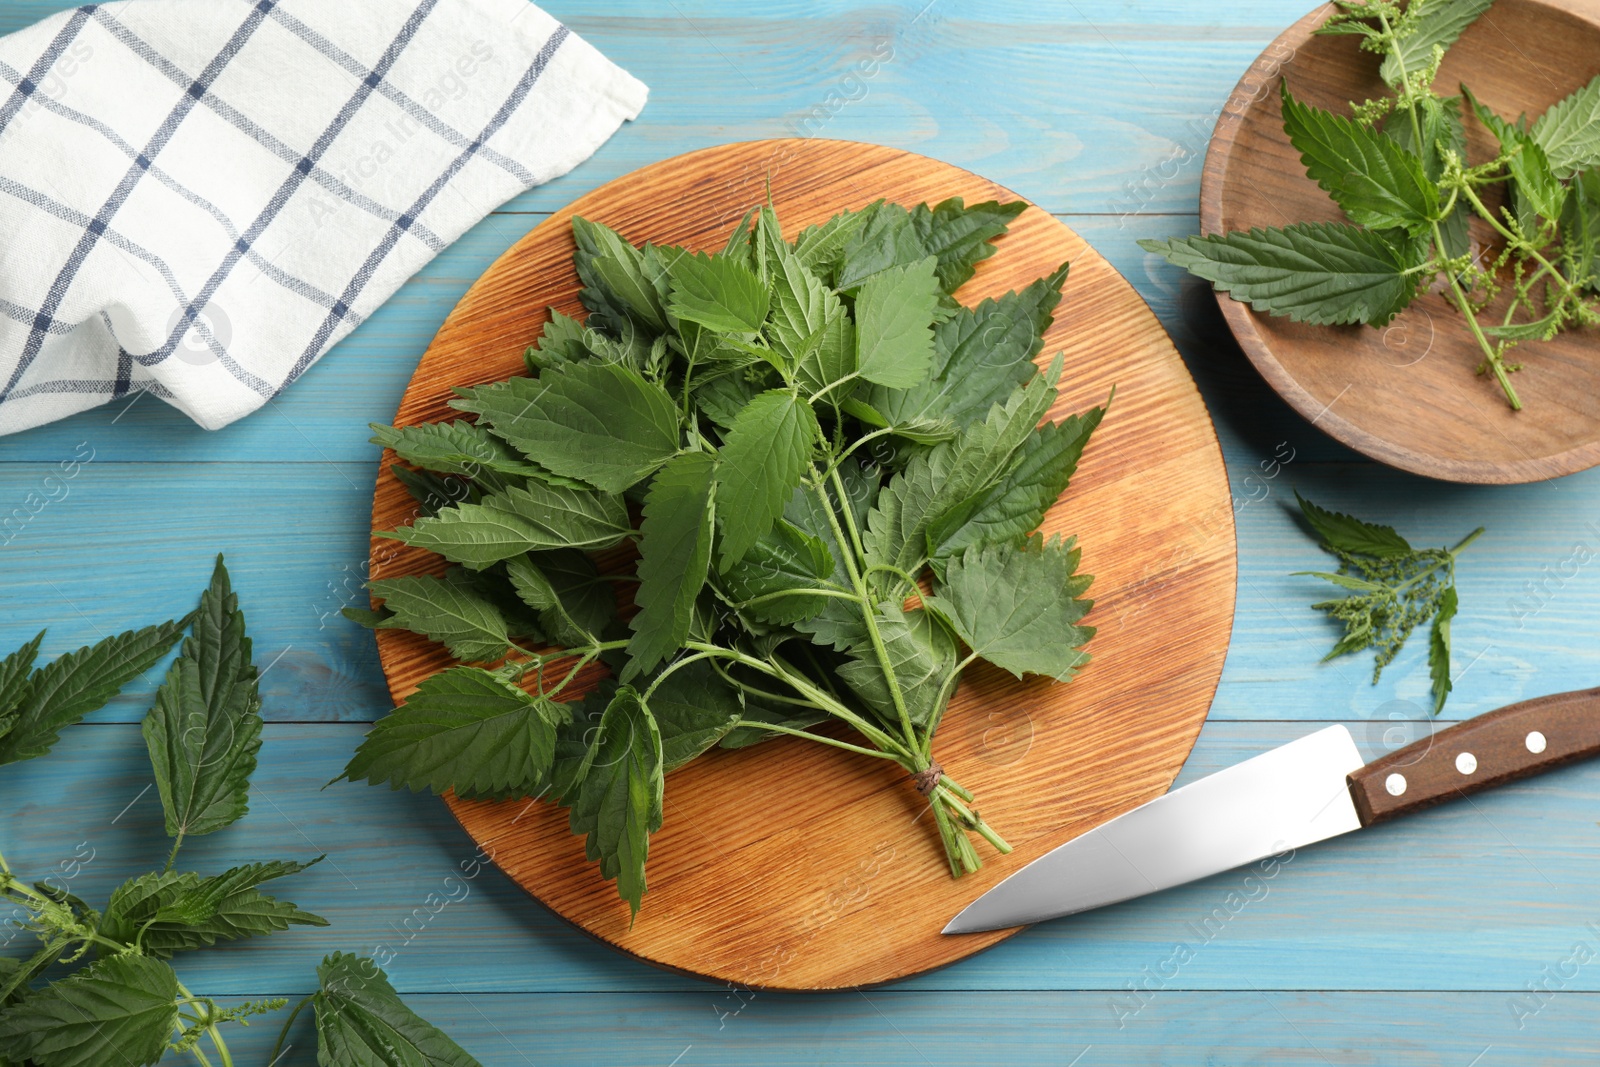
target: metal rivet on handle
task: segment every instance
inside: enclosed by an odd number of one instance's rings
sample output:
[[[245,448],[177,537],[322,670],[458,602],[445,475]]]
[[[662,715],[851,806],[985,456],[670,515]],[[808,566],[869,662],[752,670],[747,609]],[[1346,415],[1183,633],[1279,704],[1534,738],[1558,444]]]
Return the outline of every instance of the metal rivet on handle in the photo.
[[[1385,788],[1390,795],[1398,797],[1404,794],[1408,784],[1404,776],[1398,773],[1392,773],[1385,779]]]
[[[1547,746],[1547,741],[1544,735],[1538,731],[1532,731],[1526,736],[1525,743],[1527,749],[1530,753],[1537,754],[1544,752]]]
[[[1469,752],[1463,752],[1457,756],[1455,763],[1456,768],[1458,772],[1464,775],[1470,775],[1476,771],[1478,763],[1474,755]]]

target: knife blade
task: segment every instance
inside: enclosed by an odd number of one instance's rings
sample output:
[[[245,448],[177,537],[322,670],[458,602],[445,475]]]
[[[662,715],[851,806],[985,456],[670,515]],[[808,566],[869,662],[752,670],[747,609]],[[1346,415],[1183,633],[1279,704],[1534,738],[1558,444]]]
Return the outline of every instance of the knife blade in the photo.
[[[1345,726],[1328,727],[1199,780],[1120,815],[1050,851],[995,885],[952,919],[942,932],[956,934],[1003,929],[1082,912],[1163,890],[1584,759],[1600,755],[1600,688],[1527,700],[1460,723],[1366,764]]]

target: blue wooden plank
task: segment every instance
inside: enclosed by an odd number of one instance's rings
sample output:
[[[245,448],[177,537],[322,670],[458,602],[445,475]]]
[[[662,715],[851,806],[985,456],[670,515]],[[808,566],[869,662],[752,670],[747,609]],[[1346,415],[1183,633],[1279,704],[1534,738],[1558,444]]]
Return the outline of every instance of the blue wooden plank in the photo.
[[[183,613],[203,584],[213,554],[225,551],[240,587],[262,667],[275,663],[265,678],[266,713],[274,719],[370,721],[388,707],[370,636],[338,616],[339,607],[361,602],[373,467],[365,464],[94,463],[67,482],[51,483],[54,465],[0,463],[0,541],[1,574],[0,650],[16,647],[48,622],[47,653],[55,654],[130,626]],[[1418,544],[1450,545],[1482,523],[1490,531],[1463,556],[1460,566],[1461,613],[1454,625],[1457,685],[1445,717],[1458,718],[1546,692],[1590,687],[1600,680],[1600,518],[1600,471],[1535,485],[1503,488],[1429,488],[1413,477],[1376,466],[1307,463],[1288,453],[1275,479],[1243,456],[1233,462],[1241,565],[1236,632],[1212,718],[1320,720],[1421,712],[1429,685],[1424,640],[1416,639],[1372,687],[1369,657],[1318,663],[1337,633],[1333,624],[1308,606],[1327,594],[1322,583],[1290,572],[1326,567],[1328,559],[1298,527],[1291,510],[1294,488],[1327,505],[1394,524]],[[106,719],[136,719],[148,702],[149,681],[101,714]],[[28,517],[30,493],[44,500],[54,483],[65,496]]]
[[[219,459],[255,459],[261,462],[376,462],[377,449],[368,443],[370,422],[389,422],[418,360],[450,309],[495,259],[543,219],[543,215],[494,214],[440,256],[294,386],[260,412],[216,433],[201,430],[177,411],[149,396],[106,407],[19,435],[0,438],[0,464],[15,460],[58,462],[86,443],[101,460],[201,463]],[[1288,439],[1301,459],[1346,460],[1355,455],[1314,429],[1267,388],[1233,342],[1208,287],[1137,247],[1138,239],[1192,233],[1199,226],[1194,215],[1170,216],[1142,213],[1126,217],[1072,216],[1064,220],[1124,274],[1158,315],[1182,351],[1205,396],[1229,456],[1269,455]]]
[[[940,158],[984,171],[1060,213],[1124,211],[1129,181],[1142,185],[1148,170],[1166,165],[1175,152],[1197,153],[1210,133],[1207,123],[1256,54],[1284,27],[1304,13],[1304,0],[1271,0],[1240,6],[1161,4],[1151,9],[1101,1],[1067,7],[967,2],[783,4],[757,14],[727,3],[661,6],[640,1],[599,11],[578,2],[545,7],[654,88],[646,119],[627,129],[579,171],[516,200],[522,210],[551,210],[601,183],[662,157],[732,139],[817,134],[927,148]],[[0,32],[15,29],[70,5],[56,0],[21,0],[0,11]],[[1164,210],[1191,211],[1198,177],[1195,167],[1184,183],[1157,183],[1150,191]]]
[[[10,651],[48,624],[44,654],[53,656],[135,626],[183,615],[192,609],[217,553],[225,554],[253,636],[267,714],[272,718],[369,721],[389,705],[371,636],[337,614],[343,606],[368,603],[363,587],[375,464],[301,464],[276,468],[224,463],[117,464],[91,460],[66,479],[57,464],[0,464],[0,575],[0,646]],[[140,719],[163,670],[159,666],[96,716],[103,721]]]
[[[1536,979],[1598,920],[1591,890],[1600,875],[1591,814],[1600,804],[1600,763],[1568,769],[1461,804],[1301,851],[1267,877],[1237,872],[1106,910],[1042,925],[966,962],[909,982],[904,988],[931,993],[970,990],[1119,990],[1144,981],[1145,968],[1166,973],[1165,989],[1515,990]],[[709,986],[645,966],[596,945],[544,911],[493,870],[468,879],[476,849],[435,798],[346,783],[320,788],[339,773],[362,730],[350,725],[269,725],[250,814],[235,827],[185,844],[182,865],[207,872],[255,859],[330,856],[324,864],[277,886],[282,895],[334,921],[329,930],[301,930],[189,956],[184,969],[196,987],[221,995],[262,995],[301,987],[311,962],[333,949],[380,954],[401,989],[418,992],[564,992],[708,990]],[[95,854],[71,885],[91,902],[102,902],[122,879],[161,862],[167,849],[141,738],[132,725],[87,725],[71,728],[51,757],[0,769],[0,809],[9,813],[2,846],[14,870],[42,878],[83,844]],[[1210,723],[1180,780],[1192,780],[1308,732],[1304,724]],[[1384,733],[1356,721],[1349,725],[1369,756],[1384,750]],[[1600,990],[1600,968],[1566,977],[1570,989]],[[1176,970],[1163,966],[1177,944],[1189,944],[1193,957]]]
[[[1522,1067],[1587,1067],[1594,1062],[1593,1020],[1600,996],[1561,991],[1519,1031],[1505,993],[1463,994],[1325,993],[1161,993],[1119,1028],[1114,999],[1107,993],[966,993],[936,996],[881,992],[810,997],[721,994],[605,994],[422,996],[407,998],[411,1006],[451,1032],[486,1067],[590,1067],[598,1063],[627,1067],[769,1067],[833,1067],[845,1065],[1048,1064],[1054,1067],[1213,1067],[1217,1065],[1380,1064],[1384,1067]],[[230,1041],[242,1062],[266,1063],[282,1013]],[[297,1021],[285,1067],[312,1064],[310,1020]]]
[[[1592,1063],[1583,1015],[1598,1006],[1593,995],[1567,994],[1532,1033],[1505,1032],[1499,995],[1269,994],[1234,997],[1211,994],[1170,994],[1160,1002],[1160,1019],[1150,1018],[1131,1033],[1105,1021],[1106,1005],[1087,994],[971,994],[956,1009],[903,994],[881,993],[869,996],[775,997],[750,1002],[718,1030],[717,1003],[708,1024],[703,999],[687,994],[652,998],[648,1013],[626,995],[414,997],[408,1003],[455,1034],[485,1066],[593,1064],[602,1033],[608,1065],[747,1064],[800,1065],[974,1063],[1033,1062],[1117,1065],[1160,1063],[1169,1067],[1207,1067],[1220,1063],[1382,1063],[1389,1067],[1429,1067],[1443,1063],[1515,1064],[1532,1055],[1551,1067]],[[266,1062],[282,1013],[229,1042],[241,1062]],[[311,1026],[307,1019],[295,1025],[285,1065],[310,1064]],[[982,1024],[963,1028],[957,1019],[980,1016]]]

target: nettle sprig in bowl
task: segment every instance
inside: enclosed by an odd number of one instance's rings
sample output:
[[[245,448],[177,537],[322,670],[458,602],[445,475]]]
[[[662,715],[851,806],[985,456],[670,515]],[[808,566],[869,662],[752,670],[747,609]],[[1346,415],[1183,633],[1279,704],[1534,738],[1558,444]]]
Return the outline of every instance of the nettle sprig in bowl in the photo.
[[[927,800],[955,876],[979,867],[973,836],[1010,851],[934,754],[935,734],[963,670],[980,658],[1012,673],[1068,680],[1086,661],[1088,588],[1075,543],[1034,533],[1065,488],[1104,407],[1050,423],[1062,363],[1036,365],[1068,268],[970,309],[951,297],[1024,205],[952,201],[909,209],[880,202],[784,239],[772,207],[750,213],[716,255],[628,241],[605,225],[573,220],[586,323],[555,313],[527,358],[528,375],[461,390],[453,405],[476,420],[377,430],[376,440],[422,471],[395,468],[423,505],[423,518],[379,535],[432,551],[455,565],[443,573],[372,581],[379,609],[346,613],[371,626],[412,630],[444,643],[461,665],[433,676],[369,734],[346,771],[349,778],[469,796],[546,796],[569,807],[571,827],[637,914],[651,834],[662,825],[664,775],[708,751],[792,736],[897,765]],[[579,673],[598,660],[613,672],[590,696],[572,702]],[[621,623],[614,588],[629,592],[637,611]]]
[[[1343,208],[1347,223],[1308,223],[1140,243],[1259,311],[1317,325],[1385,324],[1436,285],[1462,317],[1483,357],[1477,371],[1493,375],[1513,410],[1523,407],[1510,376],[1521,366],[1506,357],[1522,342],[1550,340],[1563,330],[1600,325],[1600,77],[1593,80],[1535,119],[1507,120],[1477,100],[1465,85],[1458,95],[1442,96],[1433,87],[1448,47],[1492,5],[1492,0],[1341,0],[1318,34],[1354,35],[1381,60],[1380,75],[1394,94],[1354,105],[1350,118],[1296,100],[1286,80],[1281,89],[1284,128],[1310,176]],[[1497,147],[1495,157],[1473,164],[1467,151],[1468,118],[1485,126]],[[1475,218],[1492,232],[1492,247],[1475,251],[1468,228]]]

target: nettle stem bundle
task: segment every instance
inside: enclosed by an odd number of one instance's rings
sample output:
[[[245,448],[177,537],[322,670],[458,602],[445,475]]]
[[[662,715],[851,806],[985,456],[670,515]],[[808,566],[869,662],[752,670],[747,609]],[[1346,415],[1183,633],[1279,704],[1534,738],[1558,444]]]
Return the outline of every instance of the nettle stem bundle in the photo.
[[[346,613],[371,627],[408,629],[444,643],[461,665],[434,676],[373,729],[347,770],[347,777],[471,796],[546,795],[569,807],[571,827],[637,914],[651,834],[661,826],[665,775],[707,751],[792,736],[898,765],[927,800],[955,876],[979,867],[975,838],[1010,851],[934,755],[934,737],[963,669],[982,658],[1014,674],[1068,680],[1085,661],[1087,589],[1075,543],[1034,533],[1067,484],[1104,407],[1050,423],[1062,363],[1036,365],[1068,267],[1023,289],[966,309],[951,297],[1024,205],[952,201],[910,209],[879,202],[784,239],[771,206],[750,212],[718,254],[640,244],[582,218],[573,222],[586,323],[555,312],[527,359],[528,376],[460,390],[453,406],[476,419],[376,431],[375,439],[416,469],[394,468],[423,506],[421,519],[383,535],[433,552],[455,565],[438,575],[372,581],[381,609]],[[580,701],[570,700],[580,674],[600,661],[612,674]],[[623,544],[637,546],[635,572],[601,574],[597,552],[614,572]],[[620,623],[614,589],[631,589],[638,613]]]

